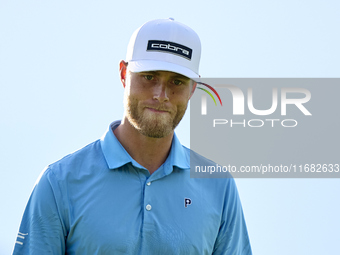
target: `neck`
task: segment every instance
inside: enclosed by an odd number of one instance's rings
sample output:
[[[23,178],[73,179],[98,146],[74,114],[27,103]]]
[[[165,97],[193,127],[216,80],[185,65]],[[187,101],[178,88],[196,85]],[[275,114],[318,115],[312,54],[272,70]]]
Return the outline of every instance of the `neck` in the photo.
[[[173,136],[173,132],[167,136],[162,138],[153,138],[143,135],[137,131],[125,117],[121,123],[114,131],[116,137],[131,157],[141,165],[147,169],[151,174],[157,170],[165,161],[170,151]]]

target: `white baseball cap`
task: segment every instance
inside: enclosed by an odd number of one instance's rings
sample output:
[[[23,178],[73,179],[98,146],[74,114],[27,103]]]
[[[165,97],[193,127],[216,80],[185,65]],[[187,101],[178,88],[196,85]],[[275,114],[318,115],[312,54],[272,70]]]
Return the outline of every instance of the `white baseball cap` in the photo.
[[[199,78],[199,66],[201,51],[201,45],[199,37],[192,29],[185,25],[176,21],[172,18],[167,19],[160,19],[149,21],[136,30],[133,34],[130,40],[127,51],[126,60],[129,70],[133,72],[154,71],[169,71],[181,74],[190,78]]]

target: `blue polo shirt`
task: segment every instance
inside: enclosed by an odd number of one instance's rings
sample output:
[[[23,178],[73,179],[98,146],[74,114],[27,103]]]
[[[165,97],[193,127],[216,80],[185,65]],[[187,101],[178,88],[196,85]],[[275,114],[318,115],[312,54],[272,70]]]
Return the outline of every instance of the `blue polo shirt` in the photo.
[[[108,254],[144,254],[148,255],[185,254],[251,254],[251,250],[241,205],[235,183],[232,178],[222,179],[206,179],[190,178],[190,157],[198,165],[208,163],[206,159],[182,146],[175,135],[168,158],[152,175],[129,155],[116,138],[112,131],[121,123],[118,121],[113,123],[102,138],[52,164],[45,169],[39,178],[32,193],[24,213],[13,254],[77,254],[81,255]]]

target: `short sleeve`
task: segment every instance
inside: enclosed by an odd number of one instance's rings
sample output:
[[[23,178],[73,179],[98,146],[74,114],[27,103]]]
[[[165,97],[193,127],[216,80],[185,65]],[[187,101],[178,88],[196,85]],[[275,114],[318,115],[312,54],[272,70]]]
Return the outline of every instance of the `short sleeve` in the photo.
[[[251,255],[252,253],[249,239],[246,225],[242,208],[236,185],[234,179],[230,178],[229,181],[230,182],[226,191],[225,198],[224,211],[223,211],[221,224],[218,235],[216,240],[213,255]]]
[[[22,254],[65,254],[65,239],[67,235],[65,227],[60,215],[61,210],[60,205],[57,204],[56,199],[60,194],[54,174],[47,168],[38,179],[38,180],[32,192],[29,200],[24,212],[19,231],[15,245],[13,255]]]

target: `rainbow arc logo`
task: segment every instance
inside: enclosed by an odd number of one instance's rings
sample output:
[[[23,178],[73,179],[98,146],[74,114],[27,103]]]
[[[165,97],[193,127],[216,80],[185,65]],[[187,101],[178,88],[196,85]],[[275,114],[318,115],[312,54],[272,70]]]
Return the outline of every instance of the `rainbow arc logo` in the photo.
[[[222,102],[220,97],[216,90],[211,86],[205,83],[201,82],[197,82],[197,84],[203,85],[210,89],[217,97],[222,107]],[[210,95],[210,96],[213,100],[216,106],[217,106],[216,100],[215,99],[213,95],[210,91],[206,89],[201,87],[197,87],[197,88],[202,90],[206,92],[206,93]]]

